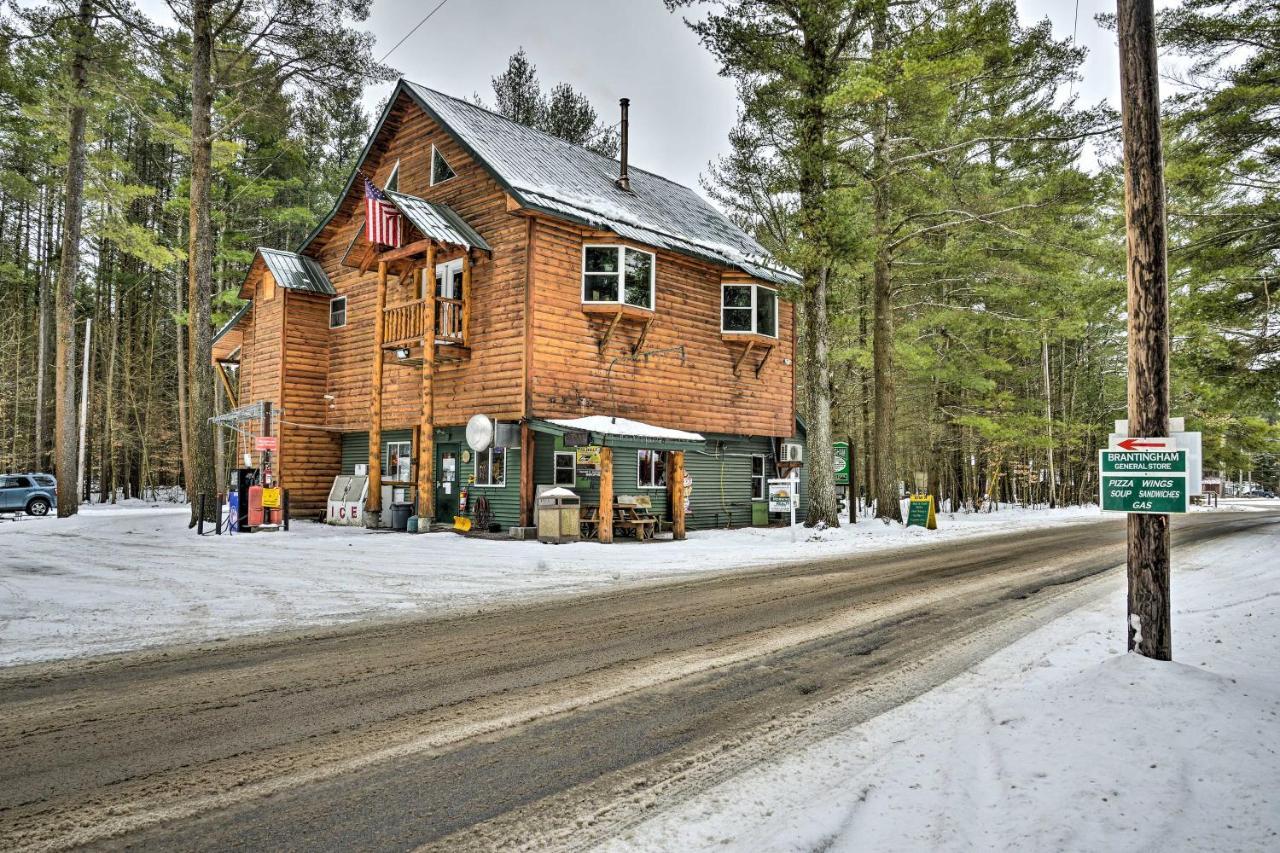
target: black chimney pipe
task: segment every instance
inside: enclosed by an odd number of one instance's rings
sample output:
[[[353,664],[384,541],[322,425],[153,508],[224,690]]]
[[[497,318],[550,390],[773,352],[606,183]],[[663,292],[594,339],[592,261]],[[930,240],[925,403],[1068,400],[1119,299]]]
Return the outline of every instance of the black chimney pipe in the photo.
[[[620,98],[621,113],[620,132],[620,174],[616,181],[617,186],[624,191],[631,192],[628,170],[629,102],[629,98]]]

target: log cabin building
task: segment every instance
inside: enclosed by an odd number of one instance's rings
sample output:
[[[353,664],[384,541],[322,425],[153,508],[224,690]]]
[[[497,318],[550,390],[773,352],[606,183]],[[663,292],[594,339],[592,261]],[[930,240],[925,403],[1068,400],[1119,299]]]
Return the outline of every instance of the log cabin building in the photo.
[[[244,305],[215,337],[214,358],[235,407],[271,402],[279,448],[272,461],[275,480],[290,491],[294,513],[322,513],[333,478],[367,464],[370,481],[365,521],[375,523],[387,499],[416,502],[421,517],[452,521],[466,488],[468,513],[481,504],[502,527],[531,524],[539,491],[569,485],[589,504],[605,505],[617,494],[648,494],[655,514],[671,517],[677,529],[762,523],[767,478],[796,468],[795,321],[792,306],[779,292],[799,280],[747,234],[689,188],[627,165],[626,101],[620,162],[524,126],[464,101],[401,79],[334,208],[295,251],[259,248],[240,290]],[[365,240],[363,175],[370,178],[403,215],[401,245],[391,249]],[[468,449],[464,425],[477,413],[494,419],[499,443],[480,454]]]

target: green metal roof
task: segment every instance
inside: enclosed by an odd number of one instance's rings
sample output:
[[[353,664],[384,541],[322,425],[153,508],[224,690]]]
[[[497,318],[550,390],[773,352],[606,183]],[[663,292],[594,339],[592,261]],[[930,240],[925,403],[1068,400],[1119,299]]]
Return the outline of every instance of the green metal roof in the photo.
[[[385,194],[392,202],[423,235],[443,243],[461,246],[467,249],[477,248],[491,254],[492,250],[488,243],[448,205],[430,202],[414,196],[388,190]]]
[[[245,315],[250,309],[252,305],[252,301],[246,301],[218,331],[217,331],[212,339],[212,343],[216,343],[230,331]]]

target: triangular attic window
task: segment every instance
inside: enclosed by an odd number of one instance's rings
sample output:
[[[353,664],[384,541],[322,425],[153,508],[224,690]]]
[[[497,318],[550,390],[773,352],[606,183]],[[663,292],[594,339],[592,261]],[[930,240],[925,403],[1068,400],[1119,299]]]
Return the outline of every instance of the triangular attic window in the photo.
[[[452,168],[437,149],[433,145],[432,155],[431,185],[436,185],[457,176]]]

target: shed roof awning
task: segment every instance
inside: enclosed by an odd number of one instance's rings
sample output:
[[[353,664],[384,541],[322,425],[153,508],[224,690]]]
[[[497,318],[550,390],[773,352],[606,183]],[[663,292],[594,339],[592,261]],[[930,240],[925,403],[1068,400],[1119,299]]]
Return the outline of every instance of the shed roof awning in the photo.
[[[215,344],[235,327],[251,308],[252,302],[246,301],[232,316],[215,334],[212,339],[212,343]]]
[[[444,244],[459,246],[467,250],[478,249],[491,254],[491,247],[461,216],[448,205],[430,202],[417,197],[393,191],[386,191],[387,196],[397,208],[423,236]]]
[[[315,260],[306,256],[281,250],[259,247],[257,251],[279,285],[290,289],[310,292],[322,295],[334,296],[337,292],[325,272]]]
[[[641,447],[664,450],[696,450],[705,447],[705,437],[699,433],[661,427],[625,418],[602,415],[596,415],[570,419],[548,419],[531,421],[531,427],[536,431],[557,435],[572,433],[588,433],[588,443],[614,447]]]

